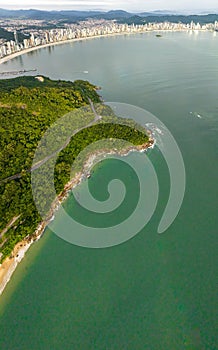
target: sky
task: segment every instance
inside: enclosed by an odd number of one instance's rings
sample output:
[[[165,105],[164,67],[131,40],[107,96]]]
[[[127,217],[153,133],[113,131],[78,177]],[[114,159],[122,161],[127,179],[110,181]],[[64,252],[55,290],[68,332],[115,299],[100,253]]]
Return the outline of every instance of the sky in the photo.
[[[166,10],[178,12],[195,12],[197,13],[205,11],[213,10],[218,12],[218,1],[216,0],[170,0],[104,0],[106,1],[98,0],[28,0],[0,0],[0,7],[10,9],[23,9],[34,8],[46,10],[62,10],[66,9],[77,10],[103,10],[105,11],[117,9],[121,9],[132,12],[138,12],[160,10]]]

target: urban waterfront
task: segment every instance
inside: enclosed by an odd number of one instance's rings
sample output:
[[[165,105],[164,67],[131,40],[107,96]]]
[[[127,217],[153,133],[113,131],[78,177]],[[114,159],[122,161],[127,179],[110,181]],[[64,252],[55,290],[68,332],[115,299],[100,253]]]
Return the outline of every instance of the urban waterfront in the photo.
[[[166,166],[157,149],[149,154],[159,177],[161,191],[159,205],[151,221],[135,238],[124,244],[110,249],[96,250],[81,248],[65,243],[48,231],[40,241],[32,247],[16,272],[0,300],[1,332],[0,347],[22,349],[159,349],[216,349],[216,287],[217,259],[216,249],[217,229],[217,175],[218,171],[217,158],[218,141],[217,88],[218,71],[217,62],[217,37],[207,32],[198,34],[180,33],[165,33],[160,41],[151,33],[96,39],[42,49],[16,58],[0,66],[0,71],[37,69],[38,73],[52,78],[71,80],[85,78],[95,84],[102,87],[101,94],[106,101],[116,101],[128,103],[147,109],[163,121],[175,137],[183,155],[187,176],[187,188],[182,208],[173,225],[162,235],[157,235],[157,227],[169,192],[169,180]],[[135,181],[132,173],[127,171],[118,161],[108,160],[97,166],[89,182],[97,197],[103,201],[107,182],[114,178],[125,178],[127,190],[134,196]],[[83,211],[70,196],[65,205],[82,222]],[[131,208],[131,203],[126,203],[127,209]],[[94,224],[98,217],[93,217]]]
[[[26,36],[30,36],[30,38],[25,38],[23,42],[19,42],[16,23],[14,23],[12,28],[9,27],[10,31],[14,31],[14,40],[7,41],[3,40],[0,44],[0,58],[24,51],[25,50],[42,46],[55,44],[75,39],[94,38],[92,37],[119,34],[128,34],[141,33],[155,31],[187,31],[191,32],[206,31],[212,31],[216,33],[218,29],[218,22],[203,24],[191,22],[187,24],[183,23],[172,23],[168,22],[158,23],[148,23],[141,25],[134,24],[130,25],[126,24],[119,24],[115,21],[99,20],[94,20],[90,19],[90,20],[83,21],[78,24],[69,24],[62,28],[47,30],[39,29],[25,33]],[[21,24],[19,20],[17,24]]]

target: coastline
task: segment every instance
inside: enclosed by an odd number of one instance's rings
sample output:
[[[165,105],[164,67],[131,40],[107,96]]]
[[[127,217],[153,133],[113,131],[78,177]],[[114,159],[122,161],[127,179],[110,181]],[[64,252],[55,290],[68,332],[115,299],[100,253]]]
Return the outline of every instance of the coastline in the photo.
[[[149,139],[146,143],[138,146],[129,146],[129,147],[119,151],[115,150],[103,150],[97,151],[88,155],[84,162],[83,168],[80,172],[76,173],[74,177],[65,185],[63,190],[56,198],[52,204],[51,208],[48,214],[46,219],[40,223],[35,231],[31,236],[26,238],[17,244],[11,254],[11,256],[6,258],[0,266],[0,297],[11,278],[19,263],[21,262],[29,248],[31,247],[33,243],[39,240],[43,235],[47,226],[53,219],[56,212],[60,207],[63,202],[67,199],[69,194],[71,190],[77,186],[85,179],[86,179],[93,165],[95,160],[100,157],[104,158],[108,155],[116,154],[122,156],[128,156],[132,152],[145,152],[148,148],[154,148],[155,142],[148,130],[148,135]]]
[[[75,187],[80,184],[85,177],[87,172],[91,169],[95,158],[99,156],[105,156],[109,154],[117,154],[123,156],[127,155],[133,151],[143,151],[149,148],[151,148],[154,142],[150,135],[149,142],[153,141],[152,142],[149,147],[147,144],[146,147],[140,146],[133,147],[130,149],[119,152],[114,151],[108,152],[102,151],[101,155],[100,153],[91,154],[88,159],[84,165],[83,171],[77,173],[75,177],[65,185],[63,192],[57,196],[48,214],[48,218],[40,223],[34,233],[30,237],[25,239],[17,244],[14,249],[10,257],[6,258],[0,266],[0,297],[3,292],[6,286],[10,280],[16,268],[20,262],[24,258],[25,254],[33,243],[41,238],[47,226],[53,218],[55,213],[68,196],[69,192]],[[41,45],[23,50],[4,57],[0,59],[0,65],[17,57],[36,50],[48,47],[64,44],[87,40],[104,37],[112,37],[116,36],[127,35],[140,34],[140,32],[124,32],[120,33],[115,33],[95,36],[91,37],[79,38],[67,40]],[[153,30],[151,31],[141,32],[141,34],[149,33],[164,32],[190,32],[190,30],[179,30],[175,31],[169,30]],[[209,30],[197,30],[201,32]]]
[[[10,55],[8,55],[0,59],[0,65],[17,57],[30,52],[40,49],[58,45],[76,42],[88,40],[97,38],[106,37],[110,37],[122,35],[133,34],[138,34],[136,33],[127,32],[123,32],[121,33],[115,33],[109,34],[99,35],[88,37],[77,38],[64,40],[46,44],[36,46],[26,49],[16,52]]]
[[[8,55],[2,58],[0,58],[0,65],[9,61],[19,56],[26,54],[30,52],[49,47],[63,44],[77,42],[87,40],[104,37],[111,37],[125,35],[143,34],[147,33],[166,32],[189,32],[191,31],[187,29],[173,30],[169,30],[150,30],[142,32],[125,32],[108,34],[98,35],[89,37],[79,38],[69,39],[41,45],[36,46],[16,52],[10,55]],[[209,31],[204,29],[199,29],[198,31],[204,32],[205,31]]]

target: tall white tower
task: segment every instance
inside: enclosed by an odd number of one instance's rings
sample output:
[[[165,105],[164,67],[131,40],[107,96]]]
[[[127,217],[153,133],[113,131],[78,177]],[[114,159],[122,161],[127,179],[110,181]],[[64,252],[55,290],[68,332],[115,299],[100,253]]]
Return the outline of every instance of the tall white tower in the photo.
[[[35,40],[34,35],[35,34],[31,33],[30,40],[31,46],[35,46]]]
[[[18,41],[18,35],[16,29],[14,32],[14,39],[17,46],[19,42]]]

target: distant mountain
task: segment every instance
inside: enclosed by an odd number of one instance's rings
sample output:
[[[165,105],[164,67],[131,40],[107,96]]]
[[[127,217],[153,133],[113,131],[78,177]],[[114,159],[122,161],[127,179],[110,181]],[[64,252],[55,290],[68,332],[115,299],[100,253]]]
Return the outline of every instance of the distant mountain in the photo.
[[[156,16],[158,15],[147,16],[141,17],[143,16],[133,16],[129,18],[119,20],[119,23],[136,24],[155,23],[168,22],[175,23],[179,23],[179,22],[187,24],[193,21],[196,23],[205,24],[209,23],[213,23],[218,20],[218,15],[216,14],[210,14],[208,15],[191,15],[187,16],[183,15],[166,15]]]
[[[0,18],[18,18],[33,19],[37,19],[50,20],[55,19],[76,18],[86,18],[100,15],[103,12],[97,11],[45,11],[32,9],[26,10],[8,10],[0,8]]]
[[[147,12],[139,13],[138,15],[142,17],[154,16],[158,16],[169,15],[174,14],[169,12],[171,11],[154,11],[152,12]]]
[[[84,11],[68,10],[64,10],[60,11],[51,11],[51,12],[56,14],[60,14],[64,16],[68,16],[81,17],[86,17],[84,18],[100,15],[98,14],[102,14],[102,11]]]
[[[127,18],[132,16],[132,13],[127,12],[122,10],[113,10],[108,12],[104,15],[114,17],[120,17]]]
[[[42,13],[45,11],[33,10],[8,10],[0,8],[0,17],[3,18],[31,18],[36,13]]]
[[[53,16],[52,12],[46,11],[36,10],[32,9],[28,10],[10,10],[0,9],[0,18],[6,18],[31,19],[45,19],[53,17]]]
[[[31,10],[10,10],[0,9],[0,18],[23,18],[27,19],[50,20],[71,20],[73,19],[78,20],[90,18],[100,18],[109,20],[125,18],[133,17],[133,14],[122,10],[113,10],[108,12],[92,11],[72,11],[68,10],[62,11],[46,11],[30,9]]]
[[[147,12],[139,13],[139,15],[143,17],[152,16],[183,16],[198,15],[218,14],[218,10],[211,10],[211,12],[205,11],[196,11],[194,12],[190,10],[188,11],[178,11],[160,10],[156,10],[152,12]]]
[[[166,16],[183,15],[189,15],[189,13],[187,13],[179,11],[162,10],[157,10],[150,12],[146,12],[140,13],[138,14],[142,17],[155,16],[159,17],[160,16]]]
[[[90,18],[102,19],[111,20],[116,20],[120,23],[129,23],[142,24],[146,22],[163,22],[163,21],[188,23],[192,21],[198,22],[202,24],[207,23],[213,22],[218,20],[218,14],[196,15],[179,15],[174,13],[170,13],[170,11],[164,11],[144,12],[139,14],[135,14],[131,13],[121,10],[115,10],[107,12],[95,11],[73,11],[68,10],[64,11],[45,11],[32,9],[28,10],[8,10],[0,8],[0,18],[12,18],[40,20],[48,21],[55,20],[63,22],[76,22],[80,20],[84,20]]]

